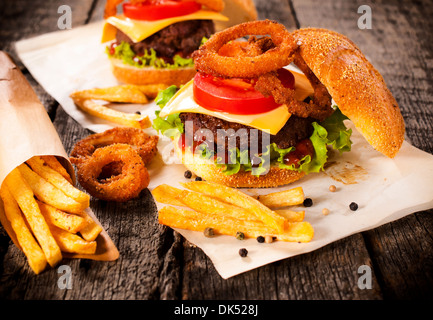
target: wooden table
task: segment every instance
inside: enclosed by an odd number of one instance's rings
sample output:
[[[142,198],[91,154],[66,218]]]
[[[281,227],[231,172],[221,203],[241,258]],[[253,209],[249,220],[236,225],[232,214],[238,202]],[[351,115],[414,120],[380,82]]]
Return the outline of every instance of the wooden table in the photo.
[[[156,205],[147,189],[139,199],[122,204],[114,204],[93,200],[90,205],[120,250],[120,258],[114,262],[101,262],[86,260],[67,260],[63,262],[72,268],[73,289],[63,290],[56,285],[60,275],[53,268],[37,276],[31,272],[23,255],[12,243],[4,230],[0,227],[0,297],[4,299],[23,300],[32,299],[55,300],[148,300],[197,299],[308,300],[343,300],[420,299],[433,298],[433,211],[417,212],[402,219],[371,230],[345,238],[313,252],[267,265],[226,280],[221,278],[206,255],[199,249],[192,246],[178,234],[156,222]],[[328,28],[343,33],[353,40],[382,74],[400,106],[407,128],[407,140],[425,152],[433,153],[433,14],[433,1],[419,1],[270,0],[256,0],[259,17],[277,20],[291,29],[310,26]],[[58,30],[57,21],[60,16],[56,9],[65,3],[72,7],[72,28],[101,19],[105,1],[101,0],[18,0],[0,2],[0,48],[11,54],[38,94],[53,122],[68,153],[76,141],[91,133],[84,129],[65,113],[61,106],[40,87],[18,59],[13,45],[18,40]],[[358,268],[362,265],[370,266],[373,274],[372,289],[358,288]],[[372,16],[372,29],[358,29],[359,7],[363,4],[370,5]]]

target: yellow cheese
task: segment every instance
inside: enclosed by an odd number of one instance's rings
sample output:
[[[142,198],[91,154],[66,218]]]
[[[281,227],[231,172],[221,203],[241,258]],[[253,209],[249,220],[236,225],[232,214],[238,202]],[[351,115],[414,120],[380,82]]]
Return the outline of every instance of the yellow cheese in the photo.
[[[291,115],[287,110],[286,105],[282,105],[275,109],[265,113],[248,115],[236,115],[227,113],[208,110],[197,104],[193,96],[193,79],[179,90],[160,112],[159,117],[164,118],[171,114],[184,112],[205,114],[228,121],[238,123],[249,126],[274,135],[283,127]],[[291,71],[295,77],[295,89],[296,91],[295,98],[301,101],[313,93],[313,91],[308,81],[303,74]]]
[[[186,15],[153,21],[135,20],[128,18],[123,15],[111,16],[105,21],[102,38],[102,43],[113,40],[116,35],[116,28],[120,30],[135,42],[139,42],[170,25],[178,22],[192,20],[205,20],[228,21],[228,18],[220,13],[208,10],[199,10],[199,11]]]

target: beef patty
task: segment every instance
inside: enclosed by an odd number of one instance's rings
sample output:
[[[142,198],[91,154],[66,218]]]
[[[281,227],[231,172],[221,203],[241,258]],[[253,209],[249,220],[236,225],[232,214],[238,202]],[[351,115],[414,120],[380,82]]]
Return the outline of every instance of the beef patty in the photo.
[[[275,143],[279,148],[284,149],[295,145],[302,140],[310,137],[313,132],[312,123],[317,120],[310,118],[302,118],[292,115],[279,132],[275,135],[271,135],[258,129],[256,135],[250,133],[255,129],[251,127],[237,123],[231,122],[208,115],[195,113],[181,113],[180,118],[183,124],[188,121],[191,121],[193,125],[194,141],[201,142],[203,138],[203,133],[202,129],[209,129],[213,134],[213,141],[207,141],[207,143],[215,143],[217,148],[222,146],[227,149],[229,147],[228,140],[232,136],[236,136],[236,146],[241,150],[250,149],[251,144],[255,142],[255,146],[261,146],[261,140],[265,135],[269,136],[270,143]],[[227,134],[228,139],[224,135],[218,134],[218,129],[223,129]],[[218,142],[222,137],[226,140]]]
[[[209,38],[214,32],[214,23],[210,20],[189,20],[172,24],[140,42],[134,43],[126,34],[119,30],[117,30],[116,39],[118,43],[123,41],[129,43],[132,49],[136,54],[140,55],[144,54],[145,50],[149,51],[153,48],[156,52],[158,57],[169,59],[173,58],[175,54],[179,54],[184,58],[189,58],[193,51],[197,50],[201,43],[203,37]]]

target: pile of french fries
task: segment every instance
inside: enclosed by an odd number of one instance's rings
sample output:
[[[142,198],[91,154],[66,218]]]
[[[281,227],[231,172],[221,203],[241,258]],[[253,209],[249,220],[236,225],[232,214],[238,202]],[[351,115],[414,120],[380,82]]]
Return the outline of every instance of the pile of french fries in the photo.
[[[180,189],[166,184],[160,185],[152,190],[152,194],[157,202],[172,205],[161,208],[158,215],[159,223],[170,227],[204,232],[205,228],[212,228],[215,234],[235,236],[237,232],[242,232],[246,238],[253,238],[269,236],[276,240],[292,242],[308,242],[312,240],[314,233],[312,225],[308,222],[304,221],[305,211],[295,211],[287,207],[299,205],[304,202],[304,193],[302,187],[298,187],[283,191],[271,193],[257,197],[250,196],[240,190],[205,181],[192,181],[180,184],[186,189]]]
[[[18,245],[25,255],[32,270],[37,274],[43,271],[48,264],[52,267],[56,266],[63,258],[62,252],[82,254],[94,254],[97,247],[96,237],[102,232],[102,227],[93,220],[84,210],[89,206],[90,196],[75,187],[70,176],[55,156],[35,156],[13,170],[5,179],[0,190],[0,195],[3,203],[5,216],[1,217],[4,225],[4,218],[8,220],[17,239]]]
[[[143,104],[148,103],[150,99],[154,99],[157,95],[159,91],[164,89],[168,86],[164,84],[151,84],[147,85],[123,85],[101,88],[97,88],[73,92],[70,96],[78,107],[85,112],[91,115],[118,124],[143,129],[150,127],[151,123],[148,117],[133,113],[127,113],[115,110],[111,108],[93,101],[96,100],[101,100],[113,103],[132,103]]]

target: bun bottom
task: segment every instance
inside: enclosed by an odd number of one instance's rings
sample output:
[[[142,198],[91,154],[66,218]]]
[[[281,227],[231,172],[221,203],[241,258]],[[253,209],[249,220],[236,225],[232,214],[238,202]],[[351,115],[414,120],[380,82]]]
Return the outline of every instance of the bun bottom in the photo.
[[[196,71],[193,67],[172,69],[159,69],[151,67],[138,68],[124,64],[121,60],[112,58],[110,59],[112,72],[118,81],[128,84],[140,85],[153,84],[163,84],[180,86],[191,80],[195,76]]]
[[[238,188],[267,188],[283,186],[297,181],[306,175],[304,173],[280,168],[272,165],[267,174],[258,176],[253,175],[249,172],[241,171],[236,174],[230,175],[223,174],[223,169],[218,167],[211,161],[200,157],[187,150],[184,152],[179,148],[177,138],[173,142],[176,153],[178,157],[186,168],[198,176],[207,181],[217,183],[231,187]]]

